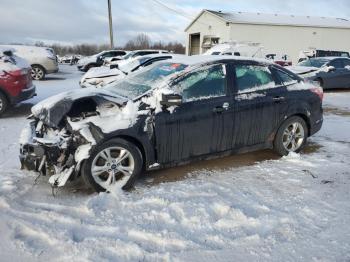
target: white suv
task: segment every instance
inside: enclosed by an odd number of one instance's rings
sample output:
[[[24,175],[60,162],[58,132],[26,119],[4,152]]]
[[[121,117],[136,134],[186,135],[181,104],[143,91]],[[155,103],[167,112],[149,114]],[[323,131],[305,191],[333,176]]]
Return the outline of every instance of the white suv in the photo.
[[[21,45],[4,45],[1,47],[11,48],[17,56],[25,59],[31,66],[32,70],[31,75],[34,80],[43,80],[47,74],[55,73],[59,71],[58,65],[57,58],[53,49],[46,47],[41,47]]]

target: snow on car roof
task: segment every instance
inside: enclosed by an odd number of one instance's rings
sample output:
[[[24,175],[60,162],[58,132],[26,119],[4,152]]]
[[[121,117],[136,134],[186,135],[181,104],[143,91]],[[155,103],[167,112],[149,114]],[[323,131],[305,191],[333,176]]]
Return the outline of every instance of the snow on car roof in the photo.
[[[205,10],[202,12],[208,12],[220,17],[228,22],[235,23],[259,24],[280,25],[303,26],[315,27],[338,28],[350,28],[350,22],[348,19],[331,17],[304,16],[287,15],[275,14],[253,13],[245,12],[225,12],[209,10]]]
[[[217,61],[223,61],[227,60],[227,61],[231,60],[242,61],[250,61],[259,62],[267,64],[272,64],[272,62],[268,60],[259,58],[245,57],[241,56],[223,55],[217,56],[201,55],[187,56],[183,55],[183,56],[174,57],[173,59],[169,60],[167,60],[167,62],[171,61],[172,62],[186,64],[191,66],[205,63],[209,63]]]

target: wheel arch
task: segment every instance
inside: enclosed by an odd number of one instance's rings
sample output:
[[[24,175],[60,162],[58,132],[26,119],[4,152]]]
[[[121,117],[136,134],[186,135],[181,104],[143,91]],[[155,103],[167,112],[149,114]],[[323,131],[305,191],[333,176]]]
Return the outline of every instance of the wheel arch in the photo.
[[[143,160],[143,169],[146,170],[146,168],[148,161],[148,154],[146,153],[146,149],[142,142],[138,139],[132,136],[120,134],[109,138],[108,140],[114,139],[118,138],[123,139],[133,144],[140,150]]]
[[[5,91],[7,90],[4,90],[0,85],[0,93],[6,97],[4,98],[6,98],[8,103],[11,103],[10,95]]]
[[[311,121],[309,117],[307,116],[307,112],[304,113],[300,112],[296,112],[285,116],[283,119],[276,127],[270,135],[268,139],[269,143],[270,142],[274,141],[275,137],[276,137],[277,133],[280,128],[288,119],[292,117],[297,116],[301,118],[305,121],[306,124],[308,129],[308,135],[307,133],[308,138],[310,135],[311,125]]]
[[[46,71],[45,67],[40,64],[34,64],[36,63],[32,64],[31,63],[31,67],[36,66],[41,68],[42,70],[43,68],[44,73],[47,74],[47,69]]]

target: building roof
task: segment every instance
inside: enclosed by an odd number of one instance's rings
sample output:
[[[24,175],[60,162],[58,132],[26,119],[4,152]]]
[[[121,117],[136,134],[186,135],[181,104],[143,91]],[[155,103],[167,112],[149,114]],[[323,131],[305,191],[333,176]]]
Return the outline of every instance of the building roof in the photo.
[[[186,29],[185,31],[205,12],[210,13],[218,17],[227,22],[232,23],[248,24],[269,25],[284,25],[291,26],[310,27],[333,28],[345,28],[350,29],[350,20],[344,18],[307,16],[286,15],[278,14],[252,13],[246,12],[227,12],[208,10],[203,10],[195,19]]]

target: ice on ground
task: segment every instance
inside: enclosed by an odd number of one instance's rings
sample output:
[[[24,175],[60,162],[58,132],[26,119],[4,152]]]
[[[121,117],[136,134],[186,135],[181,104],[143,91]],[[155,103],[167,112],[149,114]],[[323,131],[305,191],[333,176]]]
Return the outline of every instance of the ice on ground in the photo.
[[[110,194],[92,194],[80,189],[78,184],[61,190],[56,198],[52,196],[45,177],[40,178],[37,185],[32,185],[36,174],[19,170],[18,151],[18,138],[26,121],[27,103],[19,106],[0,119],[0,254],[3,261],[159,261],[348,261],[350,257],[350,200],[350,135],[350,116],[326,115],[323,129],[309,141],[320,146],[316,152],[308,154],[293,154],[283,158],[258,162],[253,165],[222,170],[215,168],[198,170],[182,181],[146,186],[141,180],[131,192],[114,191]],[[54,79],[35,83],[38,87],[38,96],[35,101],[39,101],[49,94],[69,87],[78,88],[79,75],[67,65],[56,78],[64,76],[65,80]],[[338,102],[332,94],[325,93],[325,105]],[[341,93],[349,100],[350,93]]]

